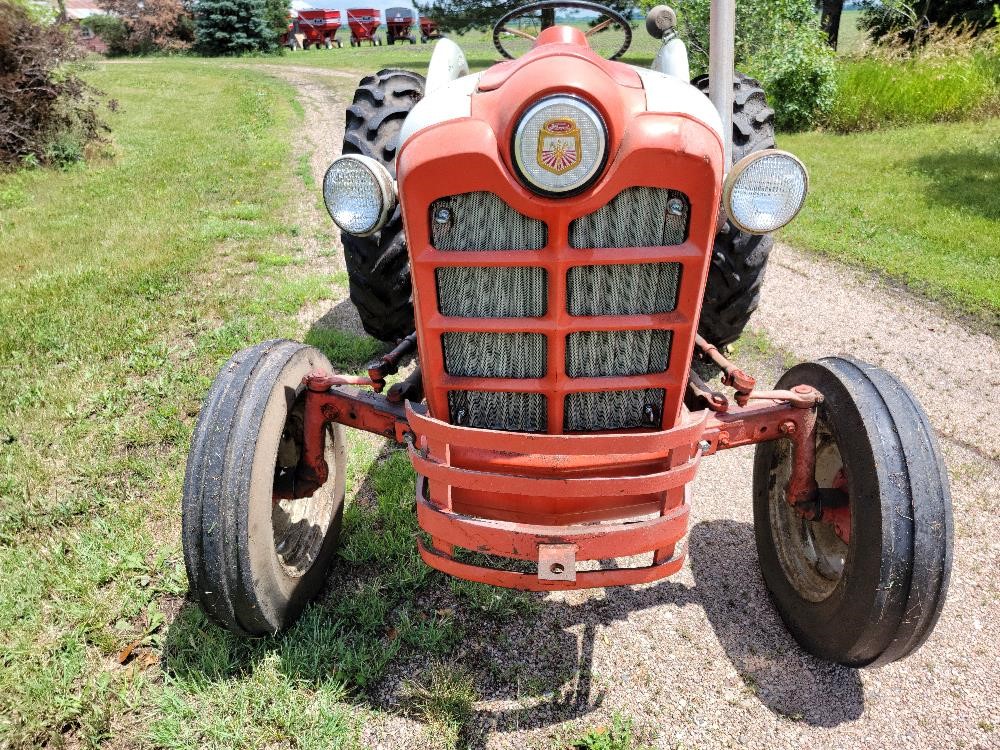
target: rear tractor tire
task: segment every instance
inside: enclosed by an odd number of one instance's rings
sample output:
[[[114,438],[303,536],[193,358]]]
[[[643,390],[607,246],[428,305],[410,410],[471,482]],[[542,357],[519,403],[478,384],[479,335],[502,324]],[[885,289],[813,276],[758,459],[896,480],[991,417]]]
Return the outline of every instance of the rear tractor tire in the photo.
[[[709,341],[719,346],[730,344],[738,339],[759,304],[760,292],[773,242],[771,235],[752,235],[741,231],[727,220],[715,240],[698,332]],[[733,163],[754,152],[775,147],[774,111],[767,105],[765,93],[758,81],[736,71],[734,79],[733,122]],[[709,88],[708,75],[703,75],[691,82],[707,95]]]
[[[342,233],[351,299],[358,311],[366,331],[377,339],[392,342],[409,335],[414,329],[409,259],[399,205],[381,231],[366,238]],[[424,77],[409,70],[386,69],[362,79],[347,113],[343,150],[343,154],[360,154],[380,161],[395,178],[395,159],[401,126],[406,116],[424,93]]]
[[[218,374],[204,402],[192,440],[183,488],[182,529],[185,564],[193,596],[212,619],[236,634],[255,636],[271,634],[290,626],[324,584],[338,543],[345,495],[346,444],[343,425],[333,424],[326,435],[326,459],[330,473],[327,482],[309,498],[274,500],[274,487],[285,483],[298,464],[302,449],[304,395],[303,376],[315,370],[333,371],[326,357],[314,348],[291,341],[271,340],[235,354]]]
[[[779,390],[805,383],[825,395],[817,416],[815,477],[822,494],[822,521],[805,520],[786,500],[785,493],[794,451],[786,440],[760,443],[756,450],[753,481],[754,524],[761,571],[776,608],[793,636],[805,650],[823,659],[855,667],[881,665],[904,658],[922,645],[934,628],[945,602],[952,561],[953,527],[949,485],[943,460],[926,414],[904,385],[883,369],[849,358],[831,357],[793,367],[777,383]]]

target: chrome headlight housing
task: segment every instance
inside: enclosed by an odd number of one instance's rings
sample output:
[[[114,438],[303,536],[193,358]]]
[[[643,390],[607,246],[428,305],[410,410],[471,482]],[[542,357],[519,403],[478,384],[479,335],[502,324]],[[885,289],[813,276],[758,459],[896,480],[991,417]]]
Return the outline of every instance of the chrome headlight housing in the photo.
[[[382,228],[391,216],[396,206],[396,192],[393,178],[386,167],[372,158],[360,155],[351,154],[341,156],[334,160],[326,172],[323,182],[323,198],[328,211],[335,224],[346,233],[358,236],[368,236]]]
[[[607,128],[598,111],[592,106],[580,98],[568,95],[554,95],[542,99],[530,107],[521,117],[515,129],[512,146],[513,161],[520,177],[529,189],[542,195],[557,196],[571,195],[584,189],[598,177],[607,157]]]
[[[730,221],[742,231],[753,234],[767,234],[783,227],[792,221],[802,208],[808,191],[808,173],[802,162],[790,153],[775,149],[770,149],[750,154],[740,160],[728,174],[723,189],[723,205]]]

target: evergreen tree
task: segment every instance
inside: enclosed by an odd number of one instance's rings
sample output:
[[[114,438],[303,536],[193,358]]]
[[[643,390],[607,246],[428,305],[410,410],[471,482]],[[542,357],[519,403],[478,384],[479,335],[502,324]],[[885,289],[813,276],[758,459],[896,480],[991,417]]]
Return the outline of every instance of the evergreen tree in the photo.
[[[275,36],[267,21],[265,0],[198,0],[194,6],[196,46],[199,52],[208,55],[232,55],[260,51],[268,52],[274,49],[276,42]]]
[[[265,22],[273,37],[273,44],[279,44],[281,35],[287,32],[288,28],[290,11],[290,0],[264,0],[265,10]]]

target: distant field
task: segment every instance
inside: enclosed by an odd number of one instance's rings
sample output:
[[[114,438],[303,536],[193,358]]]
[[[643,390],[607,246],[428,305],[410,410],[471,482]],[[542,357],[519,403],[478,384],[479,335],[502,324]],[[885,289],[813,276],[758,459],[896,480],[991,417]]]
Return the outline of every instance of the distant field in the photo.
[[[838,48],[838,54],[843,55],[849,55],[856,52],[861,48],[865,41],[865,35],[863,31],[859,30],[857,25],[861,15],[861,11],[857,10],[845,10],[841,17],[841,22],[839,31]]]

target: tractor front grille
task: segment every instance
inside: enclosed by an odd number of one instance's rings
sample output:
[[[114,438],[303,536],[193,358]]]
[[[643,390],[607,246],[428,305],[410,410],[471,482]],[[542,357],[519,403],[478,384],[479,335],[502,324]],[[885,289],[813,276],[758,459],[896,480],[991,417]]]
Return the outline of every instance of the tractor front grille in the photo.
[[[570,223],[569,233],[570,247],[575,248],[633,248],[680,245],[686,238],[689,214],[688,201],[684,195],[676,191],[645,187],[633,187],[625,190],[603,207]]]
[[[635,187],[625,189],[603,207],[570,222],[565,233],[570,248],[549,246],[550,227],[540,220],[524,216],[490,192],[475,192],[441,198],[430,205],[429,221],[432,247],[449,253],[508,252],[515,266],[476,265],[472,256],[467,266],[442,265],[434,269],[438,308],[445,317],[483,319],[483,328],[495,327],[487,321],[549,317],[553,325],[543,333],[523,331],[441,332],[440,340],[445,373],[453,377],[525,379],[525,391],[488,390],[488,384],[476,383],[469,390],[451,387],[446,394],[450,420],[455,424],[490,429],[527,432],[612,430],[660,426],[666,393],[664,388],[622,389],[620,380],[605,390],[553,392],[551,385],[541,386],[542,378],[568,378],[614,378],[657,375],[669,370],[673,335],[670,330],[632,324],[619,330],[597,330],[612,327],[577,325],[564,332],[566,317],[651,316],[676,310],[682,268],[679,262],[572,263],[577,250],[672,247],[687,240],[690,205],[684,194],[663,188]],[[565,336],[565,357],[549,360],[554,336]],[[557,274],[543,266],[552,255],[569,259]],[[551,310],[551,298],[556,292],[565,299],[565,310]],[[532,252],[546,261],[515,261],[519,253]],[[550,423],[551,397],[563,400]]]
[[[659,426],[661,418],[665,389],[652,389],[604,391],[573,393],[566,397],[564,429],[568,431],[594,431]]]
[[[448,394],[449,418],[453,424],[496,430],[527,432],[545,432],[547,425],[546,402],[544,395],[538,393],[473,391],[453,391]]]
[[[680,266],[676,263],[649,263],[582,266],[572,267],[567,274],[567,301],[570,314],[578,316],[655,314],[672,311],[676,306]]]
[[[545,246],[547,239],[546,225],[542,221],[524,216],[513,209],[492,192],[472,192],[440,199],[432,203],[430,220],[432,244],[436,249],[450,251],[515,251],[538,250]]]
[[[442,314],[454,317],[488,318],[543,317],[547,310],[547,275],[545,269],[536,267],[448,267],[436,269],[437,291],[439,309]]]
[[[459,333],[452,332],[441,335],[445,361],[445,369],[448,374],[467,377],[540,378],[545,375],[546,355],[546,336],[534,333],[505,333],[487,332]]]
[[[585,331],[570,333],[567,338],[565,373],[571,377],[633,376],[663,372],[668,366],[672,334],[669,330],[641,330],[605,331]]]

